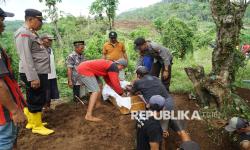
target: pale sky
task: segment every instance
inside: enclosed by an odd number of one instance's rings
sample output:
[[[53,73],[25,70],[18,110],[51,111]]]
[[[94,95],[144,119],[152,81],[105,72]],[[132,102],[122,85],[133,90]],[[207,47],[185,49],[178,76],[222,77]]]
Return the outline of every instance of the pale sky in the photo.
[[[5,11],[7,11],[15,13],[15,16],[12,18],[6,18],[6,20],[23,20],[24,18],[24,10],[28,8],[32,8],[40,10],[42,10],[46,9],[44,3],[40,3],[39,0],[6,0],[6,3],[0,3],[0,7]],[[94,0],[63,0],[61,1],[63,2],[58,5],[59,10],[66,12],[64,13],[69,13],[75,16],[79,16],[81,15],[86,16],[88,15],[88,11],[91,4]],[[136,8],[145,7],[161,1],[162,0],[119,0],[119,3],[117,13],[118,14],[125,11]]]

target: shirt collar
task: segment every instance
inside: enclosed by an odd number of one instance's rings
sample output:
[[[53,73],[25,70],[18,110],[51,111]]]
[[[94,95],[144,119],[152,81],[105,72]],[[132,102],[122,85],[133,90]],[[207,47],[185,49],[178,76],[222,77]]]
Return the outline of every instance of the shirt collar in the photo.
[[[116,45],[120,42],[118,41],[114,44],[109,41],[109,44],[112,45]]]
[[[75,55],[82,56],[82,54],[78,54],[74,49],[73,54]]]
[[[31,32],[37,36],[38,36],[37,32],[35,30],[31,29],[25,24],[22,26],[27,29]]]

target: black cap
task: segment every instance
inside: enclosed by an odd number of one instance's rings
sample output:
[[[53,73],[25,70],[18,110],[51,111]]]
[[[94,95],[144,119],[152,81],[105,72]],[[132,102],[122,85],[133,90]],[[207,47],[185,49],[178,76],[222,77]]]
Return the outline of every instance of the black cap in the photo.
[[[138,47],[144,44],[145,42],[146,44],[146,40],[144,38],[140,37],[136,39],[135,38],[134,43],[135,47],[133,48],[138,49]]]
[[[43,19],[42,12],[39,11],[35,9],[26,9],[25,12],[25,17],[34,17],[38,18]]]
[[[0,8],[0,17],[13,17],[14,15],[14,13],[6,12]]]
[[[84,45],[86,43],[83,41],[75,41],[74,43],[73,41],[74,46],[80,45]]]
[[[117,33],[113,31],[112,30],[109,34],[109,38],[117,38]]]

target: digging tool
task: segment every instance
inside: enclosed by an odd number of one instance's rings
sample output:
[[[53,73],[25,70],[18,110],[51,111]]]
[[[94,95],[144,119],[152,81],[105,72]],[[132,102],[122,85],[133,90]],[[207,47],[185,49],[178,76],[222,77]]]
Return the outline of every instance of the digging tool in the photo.
[[[75,98],[79,101],[80,101],[83,106],[86,104],[79,98],[79,97],[75,95]]]

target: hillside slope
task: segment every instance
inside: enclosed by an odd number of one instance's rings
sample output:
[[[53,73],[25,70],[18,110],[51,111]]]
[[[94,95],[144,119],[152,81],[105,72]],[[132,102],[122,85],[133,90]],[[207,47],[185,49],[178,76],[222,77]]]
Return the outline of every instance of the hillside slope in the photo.
[[[205,21],[212,22],[211,10],[210,9],[210,4],[206,2],[193,2],[195,1],[187,3],[185,2],[169,2],[171,3],[161,2],[157,3],[144,8],[133,9],[129,11],[119,14],[116,19],[119,20],[151,20],[151,21],[159,17],[162,18],[167,19],[171,17],[176,17],[187,21],[195,19],[201,21]],[[248,7],[246,12],[245,15],[245,19],[247,19],[249,23],[250,21],[250,7]]]

